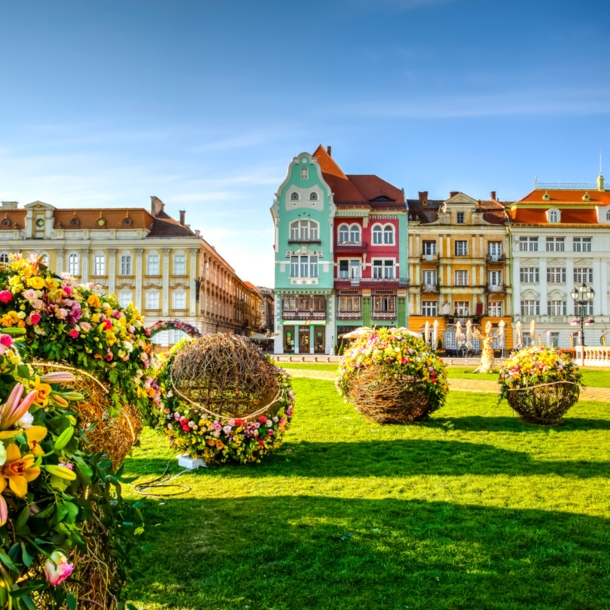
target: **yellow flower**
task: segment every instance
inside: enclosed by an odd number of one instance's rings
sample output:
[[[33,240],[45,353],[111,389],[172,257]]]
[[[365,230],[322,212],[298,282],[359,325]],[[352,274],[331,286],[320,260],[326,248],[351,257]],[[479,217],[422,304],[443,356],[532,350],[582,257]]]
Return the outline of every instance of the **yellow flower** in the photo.
[[[41,406],[47,406],[49,398],[52,388],[49,384],[41,383],[39,376],[36,376],[36,384],[34,389],[37,393],[37,396],[34,402]]]
[[[87,301],[88,305],[94,308],[101,308],[102,304],[100,299],[97,295],[93,294],[88,297]]]
[[[100,319],[100,314],[96,314],[98,313],[91,315],[91,321],[94,323],[98,323]]]
[[[29,287],[30,287],[36,290],[39,290],[44,288],[46,284],[44,279],[40,277],[36,276],[34,276],[29,279],[27,283]]]
[[[14,326],[19,323],[19,317],[18,313],[14,311],[10,311],[4,315],[0,318],[0,324],[4,327],[10,327]]]
[[[10,444],[7,448],[7,455],[5,463],[0,474],[0,494],[4,491],[8,485],[15,495],[22,498],[26,497],[27,493],[27,484],[37,478],[40,474],[40,468],[33,466],[35,459],[32,454],[28,454],[22,457],[19,449],[16,444]]]
[[[46,437],[48,431],[45,427],[41,426],[32,426],[25,431],[25,433],[28,441],[29,447],[33,455],[43,455],[44,453],[39,443]]]
[[[54,279],[48,279],[46,283],[49,290],[54,291],[59,287],[59,283]]]

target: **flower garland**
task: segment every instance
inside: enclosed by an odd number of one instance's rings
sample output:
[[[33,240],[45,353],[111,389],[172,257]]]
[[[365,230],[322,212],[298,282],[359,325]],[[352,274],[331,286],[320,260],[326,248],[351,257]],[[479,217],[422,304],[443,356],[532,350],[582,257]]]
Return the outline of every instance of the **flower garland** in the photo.
[[[69,578],[73,571],[79,580],[88,578],[87,568],[73,557],[83,558],[87,548],[86,534],[103,522],[102,530],[96,534],[110,545],[114,559],[114,577],[124,583],[129,557],[135,547],[132,536],[139,533],[139,517],[127,509],[120,497],[121,474],[113,472],[105,456],[88,454],[84,448],[84,439],[78,431],[79,422],[69,407],[71,402],[82,400],[83,396],[66,388],[73,376],[62,371],[39,376],[30,364],[25,364],[10,334],[0,333],[0,607],[29,608],[45,608],[51,599],[54,607],[76,607],[75,585]],[[121,596],[116,591],[115,600]]]
[[[161,320],[148,327],[149,332],[151,337],[163,331],[172,329],[181,331],[187,334],[188,336],[196,338],[201,336],[201,331],[193,325],[178,319],[172,319],[170,320]]]
[[[573,360],[552,347],[542,346],[538,347],[532,346],[521,350],[502,365],[499,375],[499,381],[501,388],[501,399],[506,398],[511,390],[522,389],[543,384],[567,381],[574,383],[582,387],[582,375],[578,367]]]
[[[265,455],[280,447],[293,415],[294,398],[289,375],[283,370],[275,366],[281,390],[281,398],[273,406],[271,411],[252,420],[245,418],[233,418],[221,421],[198,409],[192,404],[188,404],[173,393],[170,377],[170,371],[175,356],[191,339],[184,338],[173,346],[161,367],[157,379],[164,400],[151,414],[152,424],[162,428],[169,438],[172,445],[196,457],[202,457],[206,462],[219,464],[230,462],[244,463],[253,462],[260,462]]]
[[[143,323],[143,318],[133,305],[121,309],[115,296],[98,294],[93,284],[79,285],[69,274],[56,275],[49,271],[38,256],[34,255],[27,259],[17,255],[11,255],[10,263],[0,265],[0,328],[18,327],[24,330],[29,353],[35,358],[52,361],[63,361],[92,373],[117,388],[110,397],[117,412],[123,403],[146,407],[149,400],[156,397],[149,392],[152,378],[144,373],[151,364],[154,349]]]
[[[409,376],[416,380],[428,397],[430,405],[428,413],[438,409],[444,404],[448,388],[446,369],[440,358],[427,346],[423,340],[399,329],[382,327],[365,334],[353,344],[343,357],[335,383],[340,395],[349,400],[349,387],[351,379],[362,369],[370,367],[379,367],[392,374]]]

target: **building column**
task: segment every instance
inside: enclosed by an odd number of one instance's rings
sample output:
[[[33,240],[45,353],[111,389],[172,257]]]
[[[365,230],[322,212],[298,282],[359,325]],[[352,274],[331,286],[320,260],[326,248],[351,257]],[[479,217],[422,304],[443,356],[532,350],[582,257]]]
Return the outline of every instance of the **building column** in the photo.
[[[201,296],[198,292],[196,282],[199,270],[199,264],[198,257],[199,249],[194,248],[190,250],[189,277],[190,312],[191,316],[198,316],[197,307],[197,298]]]
[[[547,280],[547,260],[541,257],[539,265],[539,276],[540,298],[540,315],[544,316],[548,315],[548,311]]]
[[[566,284],[567,316],[573,316],[575,312],[574,302],[570,295],[570,294],[574,285],[574,258],[566,258]]]
[[[58,275],[62,275],[61,274],[64,270],[65,250],[61,249],[56,251],[56,271]]]
[[[162,261],[163,268],[162,273],[163,278],[162,281],[163,298],[162,307],[162,316],[169,316],[169,297],[170,289],[169,282],[170,260],[170,248],[163,248],[162,251],[163,256]]]
[[[593,265],[593,286],[595,290],[595,294],[593,302],[593,315],[600,315],[602,310],[601,305],[602,297],[604,301],[608,300],[606,296],[602,294],[601,267],[601,259],[593,259],[592,263]]]
[[[109,249],[108,252],[108,291],[111,295],[115,293],[116,279],[116,257],[117,249]]]
[[[81,266],[81,283],[86,284],[89,280],[89,268],[90,250],[80,250]]]
[[[601,301],[601,314],[607,317],[608,313],[608,263],[603,259],[601,260],[600,281],[600,285],[598,289],[600,293]]]
[[[521,297],[520,292],[520,259],[515,257],[513,264],[513,315],[520,315],[521,311],[520,306]]]
[[[142,312],[142,300],[143,278],[143,249],[135,249],[136,255],[136,272],[135,276],[136,287],[135,304],[139,311]]]

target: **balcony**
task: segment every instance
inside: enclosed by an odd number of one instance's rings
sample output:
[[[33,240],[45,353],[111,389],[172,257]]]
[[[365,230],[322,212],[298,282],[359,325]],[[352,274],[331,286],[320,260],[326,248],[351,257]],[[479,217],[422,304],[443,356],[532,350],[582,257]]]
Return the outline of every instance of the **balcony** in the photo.
[[[506,288],[504,284],[494,285],[496,284],[487,284],[486,288],[487,292],[495,294],[505,294],[506,292]]]
[[[439,293],[440,291],[440,285],[438,284],[422,284],[421,287],[421,292],[424,293]]]
[[[422,253],[421,256],[421,261],[422,263],[431,262],[437,262],[439,261],[439,257],[438,253],[428,254]]]
[[[283,319],[288,320],[326,320],[326,311],[322,311],[306,310],[304,311],[300,310],[294,311],[283,311],[282,314]]]
[[[362,311],[338,311],[337,316],[338,320],[358,320],[362,318]]]
[[[353,242],[347,241],[339,242],[339,241],[335,243],[334,251],[338,254],[360,254],[366,252],[369,244],[368,242]]]
[[[372,319],[379,320],[395,320],[397,316],[396,312],[379,312],[373,311],[371,315]]]
[[[291,239],[287,241],[289,245],[297,245],[301,244],[306,245],[310,244],[321,245],[321,242],[322,243],[320,239],[311,240],[307,239],[299,239],[295,240]]]
[[[394,277],[390,278],[344,278],[340,277],[335,279],[335,288],[339,289],[352,288],[389,288],[408,287],[408,280],[404,279],[400,280]]]
[[[486,262],[489,264],[505,264],[506,262],[506,257],[504,254],[496,255],[492,255],[488,254],[486,258]]]

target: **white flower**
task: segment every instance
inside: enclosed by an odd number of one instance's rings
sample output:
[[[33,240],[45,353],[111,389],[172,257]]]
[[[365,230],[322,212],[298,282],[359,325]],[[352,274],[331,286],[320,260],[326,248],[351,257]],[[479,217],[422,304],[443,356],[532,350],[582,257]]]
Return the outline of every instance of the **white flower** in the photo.
[[[220,436],[220,431],[216,430],[212,432],[212,435],[217,438]]]
[[[25,430],[31,427],[33,423],[33,416],[28,410],[18,421],[18,426]]]
[[[229,425],[227,425],[223,427],[223,431],[224,431],[226,435],[229,435],[231,433],[232,429],[233,428]]]
[[[272,427],[273,426],[273,422],[272,420],[268,418],[266,422],[266,426],[268,427]]]
[[[6,449],[3,443],[0,443],[0,466],[4,464],[6,460],[7,455],[6,454]]]

